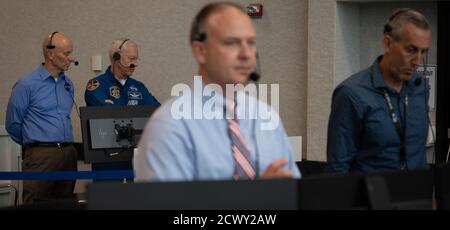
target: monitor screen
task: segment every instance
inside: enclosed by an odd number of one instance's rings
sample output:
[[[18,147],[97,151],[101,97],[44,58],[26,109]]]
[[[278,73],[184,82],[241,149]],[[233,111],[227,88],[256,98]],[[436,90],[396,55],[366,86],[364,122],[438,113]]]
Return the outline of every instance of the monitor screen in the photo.
[[[81,128],[82,132],[84,159],[86,163],[116,162],[121,161],[131,161],[135,147],[136,148],[146,124],[152,113],[156,110],[157,106],[103,106],[101,107],[80,107]]]
[[[90,144],[91,142],[91,149],[125,148],[133,148],[137,146],[139,140],[144,128],[148,118],[119,118],[115,119],[89,119],[89,131],[91,135]]]

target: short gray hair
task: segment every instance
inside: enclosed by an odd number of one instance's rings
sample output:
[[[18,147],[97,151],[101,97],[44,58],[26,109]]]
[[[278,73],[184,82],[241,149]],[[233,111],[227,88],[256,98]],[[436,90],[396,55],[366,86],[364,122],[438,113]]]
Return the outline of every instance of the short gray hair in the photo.
[[[133,40],[126,38],[121,38],[114,40],[111,44],[111,46],[109,52],[109,57],[111,61],[113,60],[113,56],[115,52],[119,52],[124,49],[128,46],[133,44],[133,45],[137,46],[137,42],[136,44]]]
[[[384,33],[389,35],[396,40],[400,40],[400,35],[402,31],[405,24],[410,23],[419,28],[426,30],[430,30],[429,24],[425,16],[417,11],[407,8],[401,8],[403,9],[398,9],[392,14],[387,22],[384,27]]]

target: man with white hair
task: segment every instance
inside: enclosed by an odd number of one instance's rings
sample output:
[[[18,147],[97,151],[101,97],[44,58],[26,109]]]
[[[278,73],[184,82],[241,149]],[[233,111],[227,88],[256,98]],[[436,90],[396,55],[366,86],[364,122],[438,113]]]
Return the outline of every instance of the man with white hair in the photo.
[[[160,104],[156,98],[152,95],[143,83],[131,77],[138,65],[139,56],[137,43],[127,38],[122,38],[113,41],[109,53],[111,64],[104,73],[88,81],[85,93],[85,101],[87,106],[113,106],[111,105],[121,106],[152,105],[159,106]],[[114,162],[112,163],[96,163],[92,164],[92,170],[108,170],[119,169],[123,170],[132,169],[131,162]]]

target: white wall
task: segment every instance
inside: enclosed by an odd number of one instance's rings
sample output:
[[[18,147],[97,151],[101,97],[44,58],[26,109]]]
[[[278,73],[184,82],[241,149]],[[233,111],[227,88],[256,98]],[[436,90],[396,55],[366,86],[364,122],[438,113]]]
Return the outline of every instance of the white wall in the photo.
[[[354,72],[371,63],[380,52],[379,40],[383,24],[395,7],[404,6],[421,9],[428,16],[433,27],[436,23],[436,1],[403,1],[399,2],[346,0],[348,1],[322,0],[277,0],[263,1],[239,0],[243,4],[263,2],[265,14],[263,18],[254,20],[258,35],[258,48],[260,55],[263,75],[261,83],[280,83],[280,114],[289,136],[302,136],[304,144],[302,148],[303,155],[312,160],[326,160],[326,136],[332,91],[337,84]],[[5,111],[13,84],[22,76],[36,67],[42,61],[40,44],[43,37],[54,31],[61,31],[71,36],[75,44],[75,52],[81,64],[68,72],[75,84],[76,90],[75,100],[80,107],[84,105],[83,93],[87,80],[98,74],[90,70],[90,56],[99,54],[103,56],[103,69],[108,65],[107,51],[112,40],[119,37],[130,37],[139,43],[141,64],[136,73],[136,78],[143,81],[157,98],[162,101],[169,98],[172,85],[182,82],[190,82],[197,70],[188,43],[189,28],[193,16],[208,0],[98,0],[94,1],[88,0],[71,1],[67,0],[39,0],[31,1],[3,0],[0,10],[0,28],[2,28],[0,62],[3,77],[0,86],[0,107]],[[75,141],[81,141],[79,120],[73,111]],[[435,63],[436,49],[433,45],[430,54],[430,64]],[[0,121],[4,122],[5,114],[0,113]],[[436,38],[434,29],[432,37]]]
[[[431,26],[432,38],[429,54],[428,64],[436,64],[437,52],[437,3],[432,1],[410,2],[376,2],[364,3],[353,1],[351,2],[337,2],[336,25],[336,67],[335,86],[351,75],[371,65],[377,57],[383,53],[381,41],[383,32],[383,28],[387,20],[394,11],[399,8],[411,8],[419,11],[427,17]]]
[[[21,163],[20,159],[21,155],[21,150],[20,146],[13,142],[7,133],[4,126],[0,125],[0,171],[9,172],[16,172],[21,170]],[[20,196],[19,191],[22,184],[18,181],[4,180],[0,180],[0,207],[10,206],[14,204],[14,200],[15,196]]]
[[[84,91],[87,80],[99,74],[90,70],[90,60],[92,55],[103,55],[103,70],[108,64],[107,52],[113,38],[128,37],[138,42],[140,55],[140,65],[136,71],[135,77],[145,83],[153,94],[161,101],[168,99],[173,85],[192,81],[192,77],[198,71],[187,40],[192,19],[198,10],[210,0],[130,0],[126,1],[120,0],[36,0],[32,1],[16,0],[3,0],[0,10],[0,27],[3,33],[0,39],[2,46],[0,67],[3,77],[0,86],[0,108],[5,111],[13,84],[23,75],[38,67],[42,60],[41,40],[53,31],[61,31],[72,37],[74,44],[74,53],[81,64],[77,67],[72,67],[68,72],[76,87],[75,100],[78,106],[84,106]],[[253,20],[258,34],[258,46],[262,69],[261,83],[280,84],[280,114],[289,136],[306,136],[306,88],[307,12],[307,0],[272,0],[264,2],[265,17]],[[80,123],[74,110],[72,113],[75,141],[81,141]],[[246,5],[256,1],[249,0],[235,1]],[[5,114],[0,113],[0,122],[4,124]]]

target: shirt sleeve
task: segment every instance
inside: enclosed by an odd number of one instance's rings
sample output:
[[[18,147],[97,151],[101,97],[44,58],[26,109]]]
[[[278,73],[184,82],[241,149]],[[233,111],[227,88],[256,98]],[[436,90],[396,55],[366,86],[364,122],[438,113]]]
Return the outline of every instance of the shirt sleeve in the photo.
[[[181,121],[162,116],[159,114],[154,114],[146,128],[139,144],[137,153],[133,159],[133,167],[135,171],[135,177],[137,181],[187,181],[194,180],[196,173],[194,161],[194,153],[188,132]]]
[[[8,104],[5,123],[6,129],[9,134],[14,141],[19,144],[23,145],[22,131],[24,119],[29,103],[30,93],[26,86],[18,82],[13,88]]]
[[[363,127],[362,120],[362,107],[358,103],[357,98],[349,87],[345,86],[339,86],[335,91],[333,95],[331,112],[330,114],[328,127],[327,150],[327,163],[326,171],[334,173],[345,173],[349,172],[351,168],[351,164],[354,159],[358,149]]]
[[[288,161],[288,170],[290,170],[292,174],[293,178],[298,179],[302,178],[301,177],[301,173],[298,168],[294,158],[293,155],[290,143],[289,142],[288,137],[284,129],[284,127],[280,119],[280,126],[278,130],[279,134],[279,135],[281,138],[282,143],[285,148],[282,152],[286,154],[286,158]]]
[[[87,84],[85,92],[85,101],[87,106],[107,106],[114,105],[112,100],[108,100],[109,98],[109,93],[101,82],[94,79],[91,79]],[[109,101],[111,102],[106,102]]]

